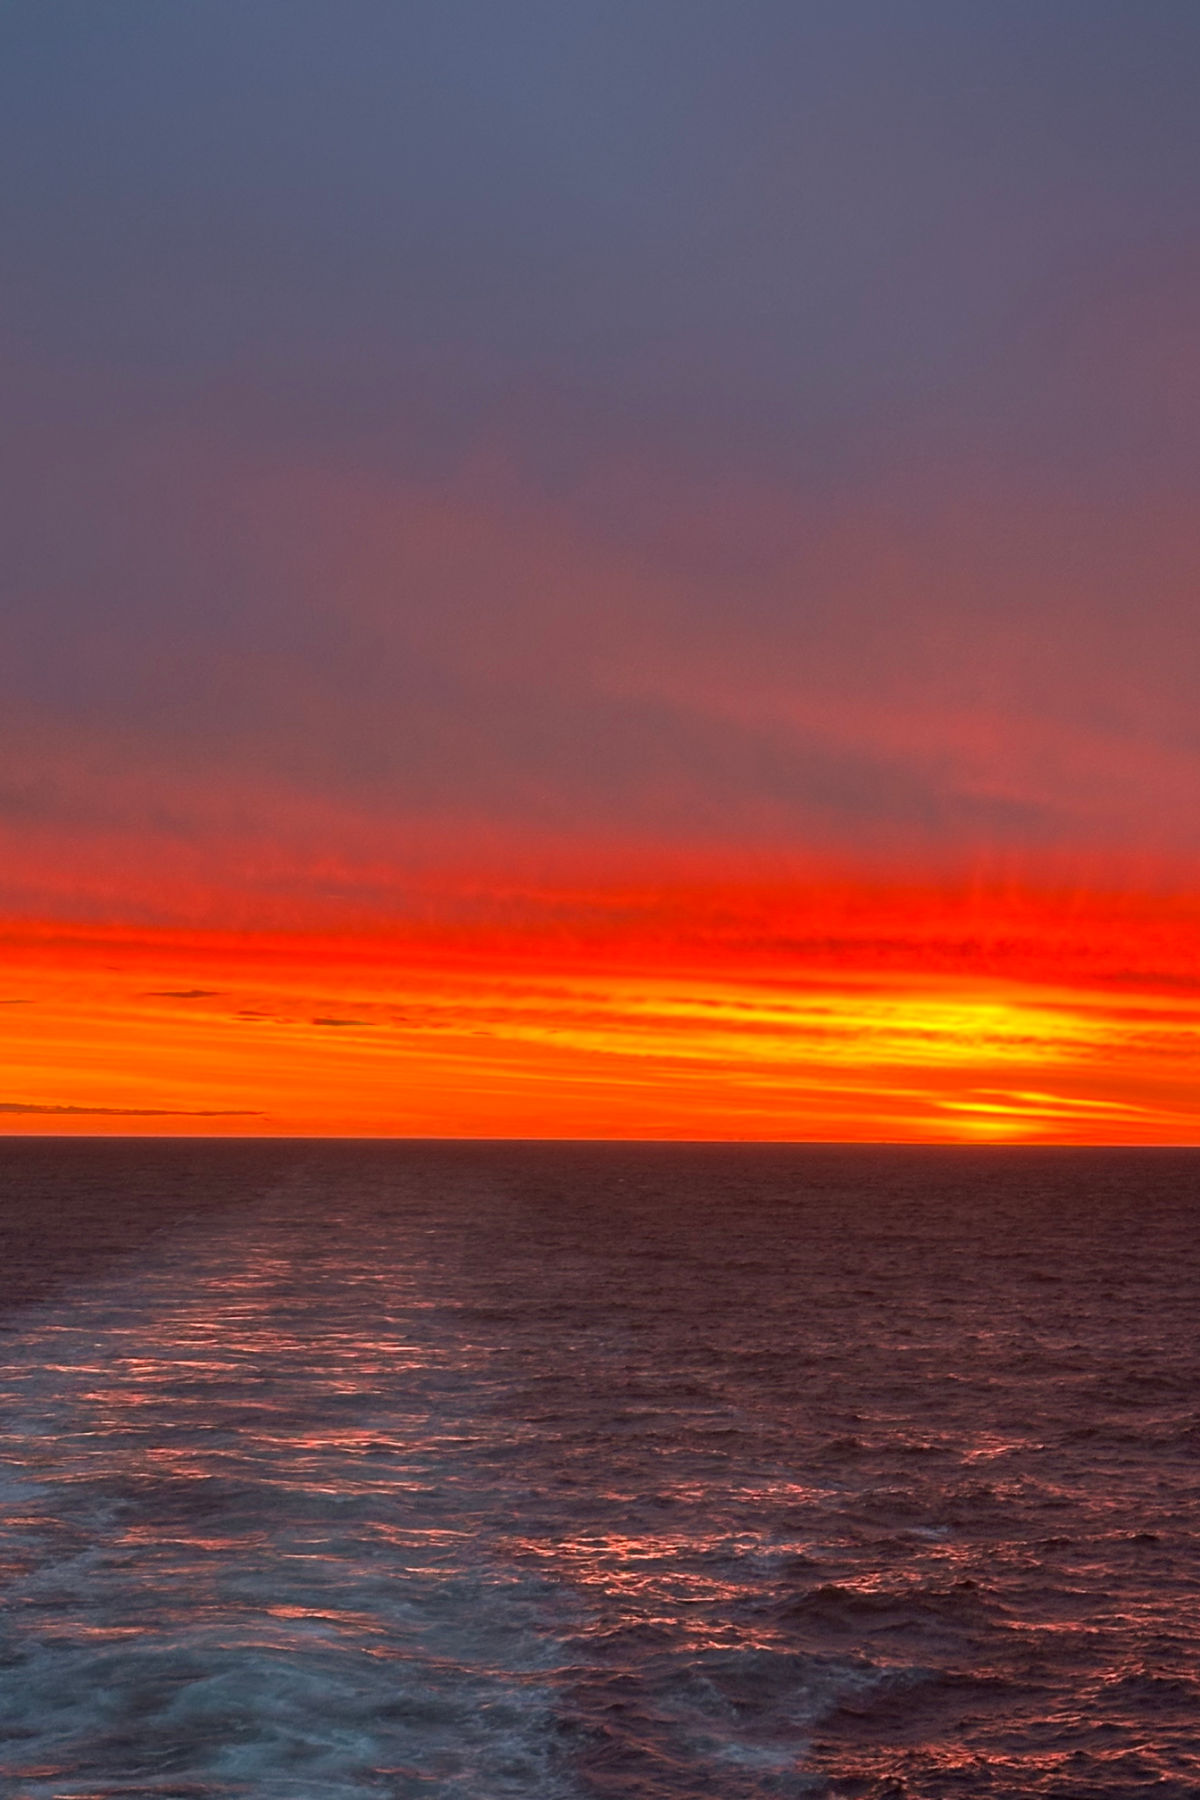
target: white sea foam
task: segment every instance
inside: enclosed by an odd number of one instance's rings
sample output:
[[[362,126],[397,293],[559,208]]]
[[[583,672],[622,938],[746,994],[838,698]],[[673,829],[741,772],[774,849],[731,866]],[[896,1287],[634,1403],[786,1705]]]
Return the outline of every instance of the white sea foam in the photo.
[[[486,1516],[503,1509],[497,1496],[455,1464],[479,1436],[467,1382],[445,1345],[421,1336],[403,1305],[404,1274],[353,1265],[298,1296],[291,1266],[279,1258],[278,1205],[214,1238],[192,1229],[150,1255],[139,1268],[30,1311],[7,1342],[4,1369],[7,1473],[0,1500],[2,1552],[18,1566],[8,1609],[0,1706],[7,1772],[27,1800],[118,1793],[285,1793],[290,1800],[371,1794],[560,1796],[571,1785],[553,1765],[554,1590],[544,1577],[512,1570],[492,1555]]]

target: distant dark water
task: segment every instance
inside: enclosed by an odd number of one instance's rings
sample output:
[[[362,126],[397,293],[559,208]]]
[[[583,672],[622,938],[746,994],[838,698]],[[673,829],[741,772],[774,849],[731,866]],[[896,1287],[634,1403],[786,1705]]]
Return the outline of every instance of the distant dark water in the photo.
[[[17,1800],[139,1795],[432,1800],[735,1800],[782,1796],[1200,1796],[1200,1155],[1186,1152],[884,1151],[760,1148],[48,1143],[0,1143],[2,1223],[0,1553],[7,1593],[0,1650],[0,1766]]]

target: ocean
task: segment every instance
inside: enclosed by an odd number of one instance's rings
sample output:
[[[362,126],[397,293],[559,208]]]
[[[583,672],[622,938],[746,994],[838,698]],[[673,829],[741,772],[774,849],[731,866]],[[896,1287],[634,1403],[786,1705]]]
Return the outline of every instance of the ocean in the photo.
[[[0,1143],[0,1556],[5,1594],[0,1652],[0,1765],[12,1800],[257,1796],[292,1800],[753,1800],[769,1796],[1049,1796],[1078,1800],[1200,1794],[1200,1151],[48,1140]]]

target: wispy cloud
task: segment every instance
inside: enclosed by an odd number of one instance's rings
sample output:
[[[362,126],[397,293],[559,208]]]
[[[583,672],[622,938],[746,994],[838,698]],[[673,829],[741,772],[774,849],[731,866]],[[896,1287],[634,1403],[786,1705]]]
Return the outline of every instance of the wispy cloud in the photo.
[[[131,1117],[257,1118],[263,1116],[260,1112],[247,1109],[196,1109],[149,1107],[119,1107],[57,1103],[0,1102],[0,1114],[19,1115]]]
[[[150,999],[169,999],[188,1000],[213,997],[218,997],[220,990],[201,988],[187,988],[185,989],[151,990],[146,992],[143,997]]]

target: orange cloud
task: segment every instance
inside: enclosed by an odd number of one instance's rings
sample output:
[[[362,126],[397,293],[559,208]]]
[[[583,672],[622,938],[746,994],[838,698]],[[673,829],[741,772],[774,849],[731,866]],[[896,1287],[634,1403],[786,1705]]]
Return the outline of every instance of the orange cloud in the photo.
[[[0,997],[5,1000],[0,1087],[6,1130],[211,1131],[292,1134],[640,1137],[938,1141],[1189,1142],[1200,1140],[1200,967],[1196,901],[828,887],[529,894],[503,904],[462,895],[435,915],[357,934],[10,927],[0,943]]]

